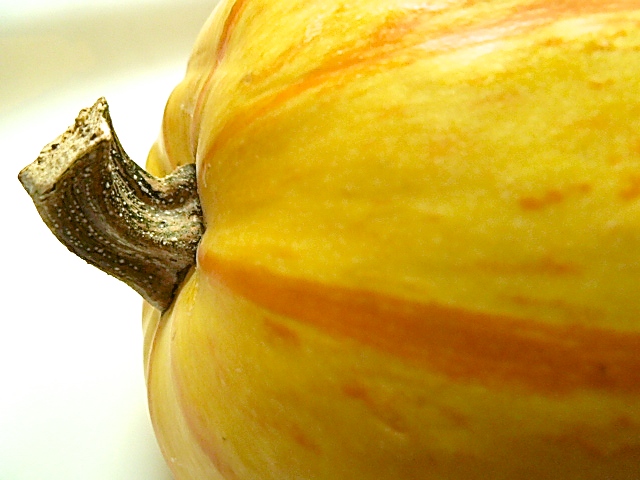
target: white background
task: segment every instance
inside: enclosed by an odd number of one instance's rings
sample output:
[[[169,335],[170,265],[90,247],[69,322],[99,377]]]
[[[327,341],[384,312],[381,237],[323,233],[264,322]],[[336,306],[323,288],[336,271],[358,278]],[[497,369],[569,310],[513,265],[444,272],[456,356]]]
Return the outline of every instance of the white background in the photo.
[[[148,150],[157,135],[167,97],[182,77],[195,37],[217,0],[0,0],[0,198],[1,202],[0,251],[1,258],[0,309],[0,480],[167,480],[171,478],[161,459],[148,417],[142,363],[141,300],[132,290],[69,253],[53,236],[39,219],[32,202],[17,180],[18,171],[36,158],[42,148],[72,124],[79,109],[92,105],[99,96],[107,97],[115,127],[124,147],[133,159],[143,164]]]

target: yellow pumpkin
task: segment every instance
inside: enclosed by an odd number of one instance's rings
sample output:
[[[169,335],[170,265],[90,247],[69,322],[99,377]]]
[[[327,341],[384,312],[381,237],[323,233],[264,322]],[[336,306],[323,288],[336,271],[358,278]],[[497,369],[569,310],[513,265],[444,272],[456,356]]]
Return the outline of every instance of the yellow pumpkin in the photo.
[[[177,479],[276,480],[297,479],[632,480],[640,473],[640,0],[563,0],[413,1],[391,0],[225,0],[218,5],[199,36],[185,77],[168,100],[161,137],[148,156],[149,171],[164,176],[180,165],[195,162],[206,228],[194,266],[165,314],[145,306],[145,358],[151,415],[163,453]]]

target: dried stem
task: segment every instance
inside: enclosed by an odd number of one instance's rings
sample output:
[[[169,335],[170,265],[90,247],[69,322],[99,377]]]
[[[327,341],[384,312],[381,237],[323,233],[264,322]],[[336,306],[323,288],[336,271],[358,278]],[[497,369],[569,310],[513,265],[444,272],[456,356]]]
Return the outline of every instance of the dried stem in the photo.
[[[119,142],[113,128],[106,101],[102,97],[90,108],[82,110],[75,122],[66,132],[44,148],[37,160],[20,172],[19,179],[33,200],[41,217],[56,236],[67,248],[91,264],[127,283],[158,309],[165,310],[171,303],[177,288],[194,262],[197,245],[204,231],[201,209],[196,187],[195,165],[185,165],[164,178],[153,177],[129,159]]]

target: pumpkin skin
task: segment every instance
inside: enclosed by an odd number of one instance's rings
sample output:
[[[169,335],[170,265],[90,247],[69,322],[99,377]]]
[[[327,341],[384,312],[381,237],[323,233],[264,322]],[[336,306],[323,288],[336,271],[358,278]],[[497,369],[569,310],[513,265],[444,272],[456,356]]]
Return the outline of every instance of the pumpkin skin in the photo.
[[[206,227],[195,266],[165,314],[145,305],[145,359],[151,416],[163,454],[177,479],[563,479],[633,479],[640,470],[640,99],[640,1],[561,1],[409,2],[397,0],[229,0],[218,5],[199,36],[184,80],[168,99],[161,136],[148,157],[148,169],[158,176],[195,161]]]

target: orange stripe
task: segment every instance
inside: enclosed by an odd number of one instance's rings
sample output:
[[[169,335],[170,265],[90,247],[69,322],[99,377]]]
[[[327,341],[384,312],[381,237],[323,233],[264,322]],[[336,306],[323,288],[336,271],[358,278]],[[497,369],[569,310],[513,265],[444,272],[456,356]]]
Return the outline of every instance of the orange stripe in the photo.
[[[231,9],[226,19],[219,39],[218,38],[217,47],[215,54],[215,63],[218,64],[223,60],[226,54],[228,45],[235,28],[240,17],[241,12],[243,11],[246,4],[246,0],[236,0]]]
[[[478,381],[487,385],[517,384],[540,392],[564,393],[583,388],[633,393],[640,393],[640,333],[618,331],[580,326],[553,326],[533,320],[488,313],[432,303],[424,304],[371,291],[343,288],[276,274],[258,266],[251,266],[222,259],[201,249],[199,256],[199,265],[205,273],[254,303],[276,313],[314,326],[331,335],[351,338],[366,345],[459,380]]]
[[[202,415],[198,410],[198,403],[188,396],[188,388],[175,355],[166,355],[171,346],[168,342],[175,332],[170,330],[171,324],[161,319],[151,330],[145,325],[145,343],[149,348],[145,362],[147,380],[149,410],[163,455],[167,459],[174,457],[195,442],[203,453],[226,480],[240,480],[230,464],[226,462],[223,450],[217,442],[219,438],[210,434]],[[180,471],[184,471],[183,465],[167,462],[177,479]],[[186,431],[179,427],[182,420],[186,426]],[[153,335],[148,346],[146,335]],[[146,309],[153,308],[145,304],[145,316],[149,313]],[[164,381],[172,382],[170,387],[163,385]],[[176,438],[179,442],[186,442],[182,446],[175,443]],[[166,414],[173,413],[172,417]],[[170,378],[164,378],[169,374]]]
[[[226,55],[231,38],[243,11],[246,5],[246,0],[236,0],[232,6],[226,18],[219,37],[216,41],[216,45],[211,62],[213,67],[207,70],[207,75],[198,93],[193,114],[191,126],[191,151],[194,158],[196,157],[199,135],[198,135],[201,122],[202,111],[206,102],[206,98],[210,92],[210,85],[218,67]]]
[[[549,22],[568,17],[574,17],[592,14],[628,11],[640,8],[640,0],[539,0],[528,4],[518,6],[515,11],[516,16],[522,14],[542,17],[547,18]]]
[[[432,19],[441,13],[429,8],[394,11],[367,39],[361,39],[352,46],[338,44],[339,51],[328,57],[325,62],[302,74],[298,81],[262,100],[231,118],[209,147],[203,158],[209,159],[232,137],[280,105],[310,89],[323,85],[332,89],[337,86],[327,80],[337,74],[342,75],[341,84],[348,84],[347,74],[354,75],[383,66],[385,70],[405,65],[418,58],[448,52],[464,47],[519,35],[548,24],[571,17],[590,14],[628,11],[640,8],[640,0],[620,0],[616,2],[607,2],[600,0],[575,0],[555,1],[543,0],[512,9],[504,16],[466,25],[452,25],[451,30],[434,31]],[[413,59],[409,56],[402,57],[397,54],[412,50]],[[235,14],[231,25],[238,20]],[[221,56],[227,48],[220,48]],[[277,73],[276,64],[272,75]]]

